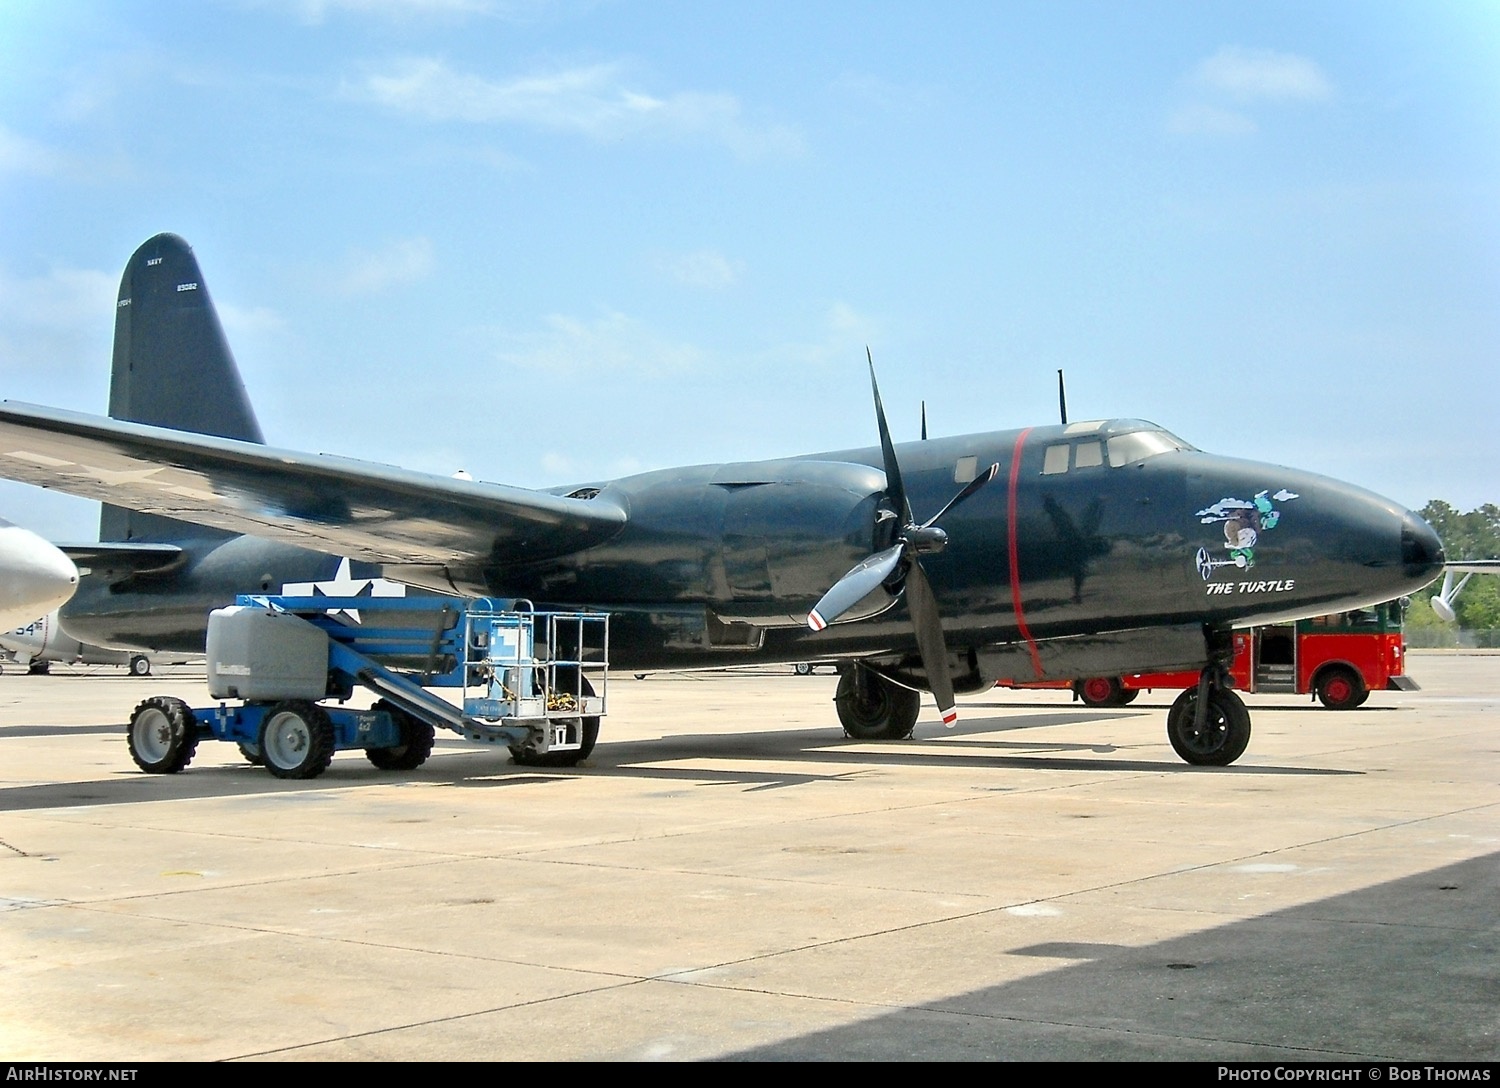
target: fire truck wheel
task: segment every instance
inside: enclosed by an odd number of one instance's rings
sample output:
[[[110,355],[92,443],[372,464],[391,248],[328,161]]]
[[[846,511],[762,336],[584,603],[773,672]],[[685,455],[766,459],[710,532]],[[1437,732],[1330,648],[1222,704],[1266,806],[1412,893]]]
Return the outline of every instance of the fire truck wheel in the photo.
[[[841,671],[835,697],[835,708],[846,735],[855,740],[903,740],[911,735],[920,711],[920,696],[917,692],[886,680],[871,671],[860,685],[856,675],[859,666]]]
[[[153,697],[142,702],[133,712],[127,730],[127,740],[132,759],[143,770],[149,773],[167,774],[179,772],[189,764],[195,753],[198,740],[198,727],[191,710],[183,700],[169,697]]]
[[[1200,730],[1195,727],[1196,687],[1185,689],[1174,702],[1168,713],[1167,728],[1170,744],[1185,762],[1196,765],[1225,766],[1231,764],[1242,755],[1249,743],[1251,732],[1250,715],[1242,700],[1231,690],[1211,689],[1204,727]]]
[[[600,720],[598,716],[576,718],[580,744],[578,749],[540,753],[525,745],[512,745],[509,750],[515,763],[524,766],[555,767],[572,767],[588,757],[596,745],[600,727]],[[572,688],[571,678],[560,666],[557,671],[559,690],[568,691]],[[579,693],[588,698],[596,694],[587,678],[582,676],[578,681]]]
[[[332,724],[325,711],[315,704],[302,700],[290,700],[275,705],[263,720],[258,743],[268,771],[274,776],[285,779],[311,779],[321,774],[330,764],[335,748],[335,739]]]
[[[1361,705],[1368,696],[1368,690],[1356,672],[1346,667],[1339,666],[1326,669],[1317,677],[1314,688],[1316,696],[1326,708],[1337,710],[1353,709]]]
[[[1119,679],[1111,677],[1092,677],[1077,682],[1075,688],[1081,701],[1086,705],[1092,707],[1116,707],[1125,705],[1135,694],[1125,692]]]
[[[382,710],[391,715],[397,725],[400,735],[400,744],[391,747],[366,749],[366,756],[375,767],[384,770],[412,770],[421,766],[428,759],[434,744],[434,729],[432,725],[421,721],[387,700],[381,699],[372,706],[373,710]]]

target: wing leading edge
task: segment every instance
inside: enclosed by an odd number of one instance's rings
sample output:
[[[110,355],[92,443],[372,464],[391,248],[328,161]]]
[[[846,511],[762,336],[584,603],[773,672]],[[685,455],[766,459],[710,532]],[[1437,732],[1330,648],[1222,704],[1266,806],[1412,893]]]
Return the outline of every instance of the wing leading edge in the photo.
[[[605,498],[573,499],[517,487],[455,479],[327,455],[300,454],[264,446],[7,401],[0,403],[0,473],[9,478],[148,513],[380,563],[420,565],[465,565],[521,562],[573,553],[608,539],[625,526],[627,511]]]

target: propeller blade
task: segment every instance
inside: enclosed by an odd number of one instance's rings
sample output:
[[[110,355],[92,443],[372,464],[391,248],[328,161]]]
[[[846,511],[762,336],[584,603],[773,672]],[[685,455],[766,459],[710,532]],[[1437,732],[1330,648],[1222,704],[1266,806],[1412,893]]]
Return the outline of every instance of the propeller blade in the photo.
[[[904,527],[913,521],[911,514],[878,388],[870,350],[867,345],[867,359],[869,363],[876,414],[882,449],[884,468],[887,480],[887,493]]]
[[[992,463],[987,470],[973,479],[941,509],[921,527],[930,528],[940,518],[994,479],[998,475],[999,463]]]
[[[945,726],[952,729],[958,717],[951,677],[948,670],[946,646],[935,597],[919,562],[914,562],[906,576],[906,599],[916,633],[918,648],[928,683]]]
[[[832,623],[886,580],[901,560],[904,544],[899,543],[870,556],[846,573],[820,600],[808,616],[808,626],[814,631],[820,631]]]

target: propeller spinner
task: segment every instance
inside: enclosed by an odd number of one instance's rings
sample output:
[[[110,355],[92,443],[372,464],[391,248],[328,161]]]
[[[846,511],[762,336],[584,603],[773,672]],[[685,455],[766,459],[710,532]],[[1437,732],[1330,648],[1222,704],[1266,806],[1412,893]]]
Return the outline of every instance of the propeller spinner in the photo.
[[[996,477],[1000,466],[996,463],[973,479],[933,516],[919,526],[912,515],[886,420],[871,356],[866,348],[887,484],[886,494],[902,523],[893,545],[866,558],[836,582],[808,615],[808,626],[815,631],[822,630],[883,584],[898,592],[904,587],[924,670],[945,725],[951,728],[957,721],[957,711],[938,605],[919,557],[941,551],[947,545],[947,535],[935,522]]]

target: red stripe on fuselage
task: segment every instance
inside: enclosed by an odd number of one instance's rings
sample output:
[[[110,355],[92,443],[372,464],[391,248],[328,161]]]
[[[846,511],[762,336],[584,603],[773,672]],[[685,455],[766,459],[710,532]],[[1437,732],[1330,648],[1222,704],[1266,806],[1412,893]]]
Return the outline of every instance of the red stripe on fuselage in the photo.
[[[1024,443],[1032,428],[1027,428],[1020,433],[1015,444],[1009,478],[1007,507],[1009,572],[1013,609],[1019,631],[1027,643],[1036,677],[1041,680],[1043,673],[1037,644],[1025,622],[1021,591],[1018,558],[1017,515],[1017,496],[1022,454]]]

